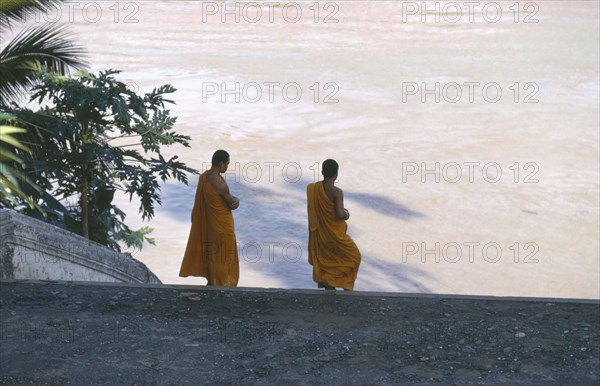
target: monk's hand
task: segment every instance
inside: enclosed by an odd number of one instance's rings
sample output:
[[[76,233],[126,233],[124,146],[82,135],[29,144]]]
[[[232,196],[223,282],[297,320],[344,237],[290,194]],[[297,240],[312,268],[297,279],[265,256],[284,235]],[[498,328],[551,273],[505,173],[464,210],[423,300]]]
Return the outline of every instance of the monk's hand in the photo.
[[[237,209],[239,206],[239,199],[237,197],[233,196],[233,200],[234,199],[230,207],[232,208],[230,209]]]
[[[344,208],[344,211],[346,215],[346,219],[347,221],[350,217],[349,211],[348,210]]]

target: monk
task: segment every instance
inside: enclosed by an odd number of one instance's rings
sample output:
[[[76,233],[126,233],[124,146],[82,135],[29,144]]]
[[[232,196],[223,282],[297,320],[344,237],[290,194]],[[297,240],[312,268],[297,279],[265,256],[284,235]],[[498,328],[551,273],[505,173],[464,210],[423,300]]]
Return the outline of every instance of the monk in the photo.
[[[223,150],[217,150],[212,157],[211,168],[203,173],[200,177],[196,193],[194,207],[192,213],[192,224],[186,249],[179,274],[182,277],[195,276],[206,277],[208,286],[236,286],[239,279],[239,264],[236,238],[232,213],[239,205],[239,200],[231,195],[227,184],[221,174],[227,171],[230,160],[229,154]]]
[[[323,181],[312,183],[307,186],[308,217],[309,229],[308,262],[313,266],[313,280],[318,283],[318,287],[333,290],[338,287],[349,291],[353,290],[361,258],[360,252],[353,240],[347,234],[347,226],[346,221],[350,216],[348,210],[344,208],[343,199],[343,191],[334,185],[338,175],[339,166],[335,160],[327,159],[322,164]]]

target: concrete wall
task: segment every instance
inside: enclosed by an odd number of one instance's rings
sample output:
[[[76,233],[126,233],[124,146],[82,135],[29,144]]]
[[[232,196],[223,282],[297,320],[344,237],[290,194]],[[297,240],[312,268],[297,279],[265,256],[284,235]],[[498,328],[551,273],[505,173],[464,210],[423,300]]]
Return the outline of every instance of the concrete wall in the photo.
[[[161,283],[159,279],[142,263],[123,254],[117,253],[99,244],[52,225],[18,213],[12,210],[0,209],[0,278],[7,279],[24,279],[49,280],[116,282],[147,283]]]

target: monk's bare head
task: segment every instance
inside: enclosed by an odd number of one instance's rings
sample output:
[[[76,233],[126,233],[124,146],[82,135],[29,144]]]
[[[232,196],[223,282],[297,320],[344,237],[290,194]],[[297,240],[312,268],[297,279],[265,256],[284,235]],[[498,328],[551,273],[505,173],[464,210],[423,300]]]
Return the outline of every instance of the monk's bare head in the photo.
[[[217,150],[213,155],[211,160],[212,168],[214,168],[218,169],[220,173],[222,173],[226,172],[230,161],[230,156],[228,152],[224,150]]]
[[[337,162],[335,160],[331,159],[326,159],[322,164],[322,175],[326,178],[331,178],[336,179],[338,174],[339,166]]]

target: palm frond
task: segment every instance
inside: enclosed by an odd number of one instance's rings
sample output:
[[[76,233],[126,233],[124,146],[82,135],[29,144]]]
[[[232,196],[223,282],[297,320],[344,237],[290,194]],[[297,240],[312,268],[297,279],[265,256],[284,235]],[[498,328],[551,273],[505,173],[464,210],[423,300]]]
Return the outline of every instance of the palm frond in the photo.
[[[19,141],[10,134],[17,133],[25,133],[28,131],[24,129],[8,126],[0,126],[0,141],[7,143],[15,147],[25,151],[30,152],[30,150]]]
[[[69,33],[65,31],[64,26],[48,25],[24,29],[0,51],[0,73],[4,74],[0,85],[0,103],[6,104],[12,100],[16,100],[21,97],[26,89],[34,84],[37,73],[34,69],[34,64],[39,63],[48,71],[54,72],[64,75],[69,73],[69,66],[79,70],[85,67],[86,63],[82,58],[85,54],[84,48],[71,42]]]
[[[64,1],[60,0],[2,0],[0,3],[0,29],[10,28],[10,24],[13,22],[24,22],[29,18],[38,14],[50,12],[58,7]]]
[[[39,206],[32,198],[21,189],[20,182],[25,184],[39,193],[42,189],[30,179],[27,174],[14,168],[23,165],[23,161],[9,146],[29,152],[31,151],[26,147],[16,138],[10,134],[22,134],[27,132],[26,129],[8,126],[0,126],[0,143],[8,144],[9,148],[0,147],[0,202],[17,202],[17,197],[27,203],[32,209],[36,208],[43,213],[42,209]],[[4,161],[11,161],[16,165],[11,167],[10,163]],[[1,117],[9,117],[9,115],[3,113]]]

